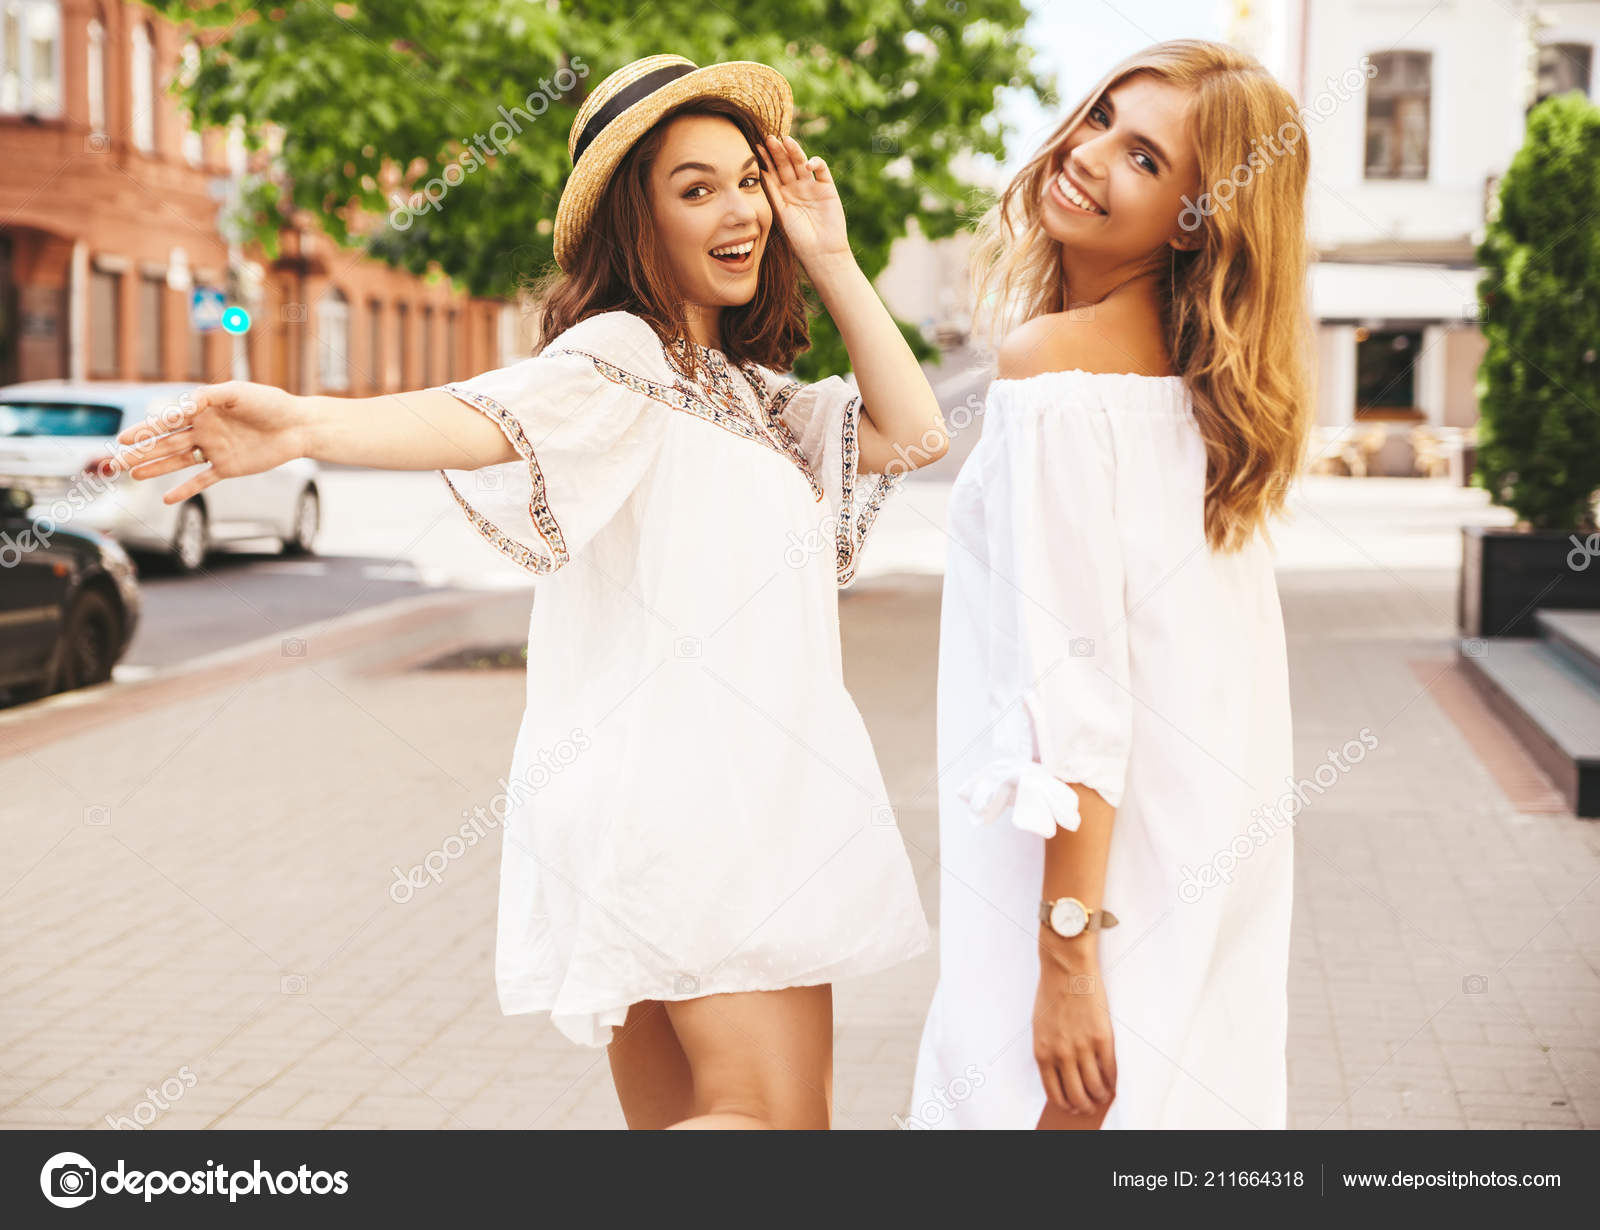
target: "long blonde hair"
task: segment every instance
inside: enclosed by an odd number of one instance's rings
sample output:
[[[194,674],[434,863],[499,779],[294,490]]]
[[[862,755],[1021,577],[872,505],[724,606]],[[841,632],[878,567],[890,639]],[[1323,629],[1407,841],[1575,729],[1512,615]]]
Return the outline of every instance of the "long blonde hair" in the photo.
[[[1189,389],[1208,458],[1205,500],[1205,534],[1213,550],[1238,550],[1282,510],[1288,488],[1303,466],[1311,416],[1304,201],[1309,162],[1303,116],[1293,98],[1255,59],[1225,44],[1179,39],[1150,47],[1115,66],[1017,174],[979,224],[972,265],[974,299],[992,335],[1013,320],[1062,311],[1069,302],[1062,272],[1061,247],[1040,225],[1040,204],[1053,153],[1107,89],[1140,72],[1191,91],[1190,119],[1200,171],[1201,194],[1194,203],[1201,243],[1193,251],[1172,251],[1171,278],[1159,278],[1166,338],[1174,369]]]

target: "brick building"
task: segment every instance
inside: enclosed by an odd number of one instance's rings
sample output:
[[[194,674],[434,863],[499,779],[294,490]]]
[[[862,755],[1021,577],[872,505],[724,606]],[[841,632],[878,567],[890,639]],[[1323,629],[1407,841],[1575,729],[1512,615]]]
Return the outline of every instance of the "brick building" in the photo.
[[[251,378],[297,391],[368,395],[464,377],[514,358],[515,314],[506,303],[459,294],[445,278],[422,279],[337,246],[308,223],[284,235],[278,260],[230,243],[218,229],[225,205],[247,166],[239,132],[195,132],[166,87],[194,58],[190,34],[141,6],[104,0],[0,0],[0,161],[9,171],[0,181],[0,384],[38,378],[204,380]],[[244,337],[195,330],[190,323],[191,289],[213,287],[251,312],[252,326]]]

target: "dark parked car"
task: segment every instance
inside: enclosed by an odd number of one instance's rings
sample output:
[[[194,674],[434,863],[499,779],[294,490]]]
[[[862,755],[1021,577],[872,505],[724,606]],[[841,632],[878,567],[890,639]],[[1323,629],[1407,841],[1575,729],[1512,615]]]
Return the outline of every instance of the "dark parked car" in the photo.
[[[0,485],[0,689],[13,703],[106,681],[131,642],[139,619],[140,597],[136,571],[125,550],[113,540],[93,530],[50,525],[42,506],[29,515],[35,499],[29,489]]]

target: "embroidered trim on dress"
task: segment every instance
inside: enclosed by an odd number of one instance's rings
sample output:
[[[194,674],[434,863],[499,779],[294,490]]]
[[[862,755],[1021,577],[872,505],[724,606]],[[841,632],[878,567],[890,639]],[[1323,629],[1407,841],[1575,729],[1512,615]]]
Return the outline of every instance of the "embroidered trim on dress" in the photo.
[[[772,394],[768,395],[765,381],[754,363],[742,363],[740,369],[751,388],[757,395],[763,405],[768,425],[779,438],[783,447],[804,470],[812,488],[816,501],[821,502],[825,494],[821,484],[812,473],[803,451],[793,433],[782,417],[782,412],[803,386],[800,382],[792,380],[778,387]]]
[[[842,433],[842,484],[836,547],[838,583],[842,585],[853,579],[856,570],[857,556],[888,495],[897,490],[904,474],[874,474],[867,477],[865,498],[857,508],[856,480],[860,477],[857,431],[862,402],[858,394],[846,405]]]
[[[603,376],[665,405],[691,414],[786,457],[799,467],[818,501],[823,500],[824,493],[787,426],[779,423],[781,439],[775,439],[758,425],[754,416],[739,408],[749,400],[739,392],[720,353],[701,347],[707,357],[713,390],[708,390],[680,376],[670,386],[624,369],[591,352],[575,348],[546,351],[547,355],[570,354],[587,358]],[[760,385],[752,381],[752,391],[759,398]]]
[[[682,410],[787,457],[800,469],[819,503],[826,495],[789,425],[781,417],[791,400],[807,386],[792,378],[769,390],[755,363],[743,362],[738,368],[756,399],[759,415],[744,412],[750,401],[739,391],[723,353],[693,342],[707,362],[711,389],[680,377],[670,386],[626,370],[591,352],[575,348],[547,351],[548,355],[569,354],[587,358],[604,377],[675,409]],[[549,557],[506,535],[468,503],[441,468],[446,487],[482,536],[504,554],[530,572],[548,575],[570,561],[563,533],[548,503],[545,481],[536,456],[517,418],[491,396],[453,384],[437,386],[480,411],[498,424],[529,467],[531,496],[528,510],[530,521],[550,549]],[[889,494],[898,489],[904,475],[873,474],[860,484],[858,430],[862,399],[857,394],[846,406],[842,427],[841,507],[837,510],[836,577],[841,586],[854,578],[858,555]],[[674,343],[681,351],[683,338]]]
[[[788,425],[780,417],[783,408],[802,385],[793,381],[779,387],[776,396],[768,396],[766,383],[755,363],[745,360],[737,366],[755,399],[759,413],[755,416],[758,429],[762,426],[760,419],[764,414],[765,426],[776,440],[770,439],[766,442],[788,456],[803,472],[817,502],[824,501],[825,493]],[[725,353],[679,336],[672,341],[672,350],[684,355],[691,344],[705,363],[717,392],[732,406],[749,405],[748,400],[733,382]]]
[[[541,574],[553,573],[570,560],[561,528],[547,502],[546,484],[534,452],[518,420],[500,403],[480,392],[452,384],[446,384],[438,387],[477,409],[498,424],[528,465],[531,495],[528,513],[532,524],[551,550],[552,556],[546,556],[503,533],[464,499],[442,468],[439,472],[450,492],[482,536],[504,554],[528,571]]]

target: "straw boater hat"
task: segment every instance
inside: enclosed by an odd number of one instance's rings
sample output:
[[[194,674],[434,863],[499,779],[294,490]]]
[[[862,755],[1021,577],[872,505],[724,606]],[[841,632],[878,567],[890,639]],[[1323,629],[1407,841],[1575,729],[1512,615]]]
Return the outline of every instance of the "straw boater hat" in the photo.
[[[787,135],[793,115],[792,91],[786,79],[774,69],[756,62],[736,61],[701,67],[678,55],[655,55],[632,62],[610,74],[596,86],[580,106],[569,135],[569,154],[574,165],[562,192],[554,225],[554,252],[558,265],[566,271],[588,228],[596,204],[625,153],[671,108],[695,98],[712,97],[729,100],[750,112],[768,133]]]

